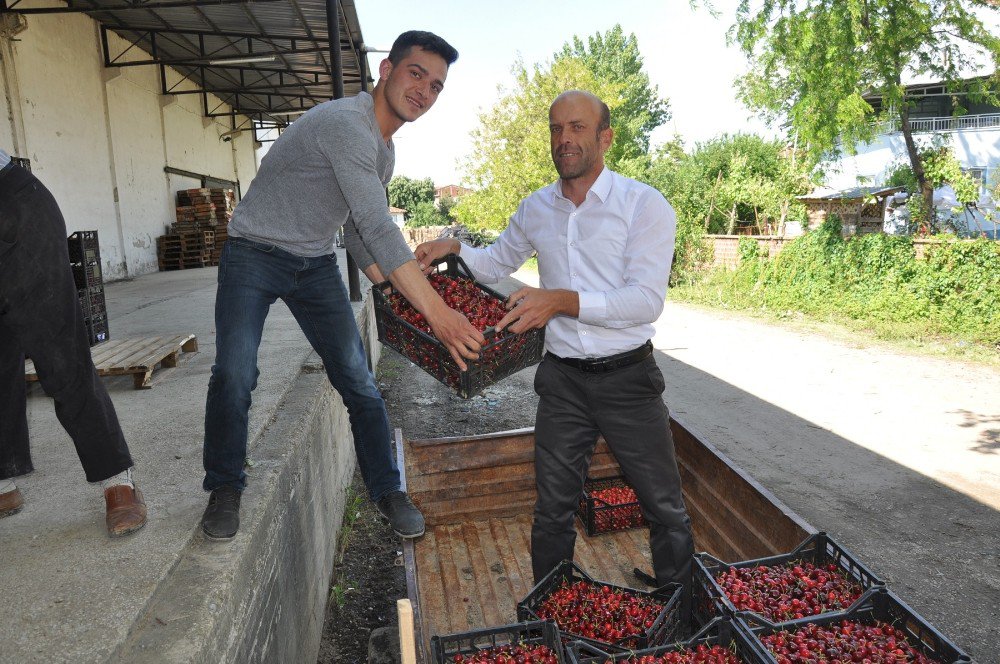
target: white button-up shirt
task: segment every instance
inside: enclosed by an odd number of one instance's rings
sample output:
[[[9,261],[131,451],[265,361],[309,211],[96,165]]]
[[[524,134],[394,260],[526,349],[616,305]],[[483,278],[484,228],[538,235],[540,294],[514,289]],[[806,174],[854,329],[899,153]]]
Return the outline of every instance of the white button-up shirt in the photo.
[[[485,249],[462,245],[461,256],[479,282],[495,283],[518,269],[535,251],[538,255],[540,286],[545,289],[566,289],[579,293],[579,317],[556,316],[547,323],[545,349],[561,357],[588,358],[602,357],[634,349],[653,336],[653,324],[663,311],[673,254],[676,226],[675,212],[661,194],[650,186],[622,176],[605,168],[579,207],[563,196],[559,180],[524,199],[497,240]]]

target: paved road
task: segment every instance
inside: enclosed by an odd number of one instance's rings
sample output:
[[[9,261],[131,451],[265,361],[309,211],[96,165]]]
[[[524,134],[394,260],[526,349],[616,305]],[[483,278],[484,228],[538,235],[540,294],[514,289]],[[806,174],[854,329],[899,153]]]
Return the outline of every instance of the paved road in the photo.
[[[872,345],[845,343],[728,314],[668,303],[654,340],[658,361],[667,380],[666,399],[673,413],[699,431],[819,530],[826,530],[883,577],[907,602],[981,662],[1000,663],[1000,371],[943,360],[911,356]]]

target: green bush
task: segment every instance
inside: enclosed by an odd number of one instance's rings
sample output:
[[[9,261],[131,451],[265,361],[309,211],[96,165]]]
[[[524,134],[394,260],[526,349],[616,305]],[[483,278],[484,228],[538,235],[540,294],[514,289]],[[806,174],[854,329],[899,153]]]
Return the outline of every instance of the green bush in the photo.
[[[795,311],[820,318],[847,317],[889,335],[915,330],[995,346],[1000,345],[1000,243],[985,239],[959,240],[943,235],[939,244],[931,245],[922,259],[917,259],[912,238],[879,234],[842,238],[839,220],[832,216],[820,227],[789,243],[773,260],[763,255],[754,239],[741,238],[737,270],[713,270],[692,286],[674,289],[674,297],[730,308],[767,310],[781,313]]]

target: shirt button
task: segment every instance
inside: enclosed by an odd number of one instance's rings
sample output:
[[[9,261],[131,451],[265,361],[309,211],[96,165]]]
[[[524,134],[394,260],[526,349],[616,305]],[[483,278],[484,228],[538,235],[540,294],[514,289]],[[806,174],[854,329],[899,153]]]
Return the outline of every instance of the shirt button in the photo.
[[[576,245],[575,241],[571,242],[570,241],[570,246],[573,247],[577,246]]]
[[[577,277],[577,273],[575,272],[573,272],[571,276],[575,278]]]
[[[589,333],[585,330],[581,332],[582,335],[586,335]]]

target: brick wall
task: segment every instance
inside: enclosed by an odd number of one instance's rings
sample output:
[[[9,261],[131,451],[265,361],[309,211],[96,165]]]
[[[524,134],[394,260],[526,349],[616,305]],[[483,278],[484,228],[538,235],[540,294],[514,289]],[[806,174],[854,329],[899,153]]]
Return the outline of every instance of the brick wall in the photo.
[[[719,268],[735,269],[739,262],[739,252],[738,247],[740,238],[749,236],[728,235],[705,235],[706,241],[710,242],[714,249],[714,259],[710,267]],[[776,256],[787,243],[795,239],[777,236],[750,236],[757,241],[760,248],[770,258]],[[915,254],[918,259],[922,259],[931,245],[940,244],[941,240],[913,238],[913,243]]]

